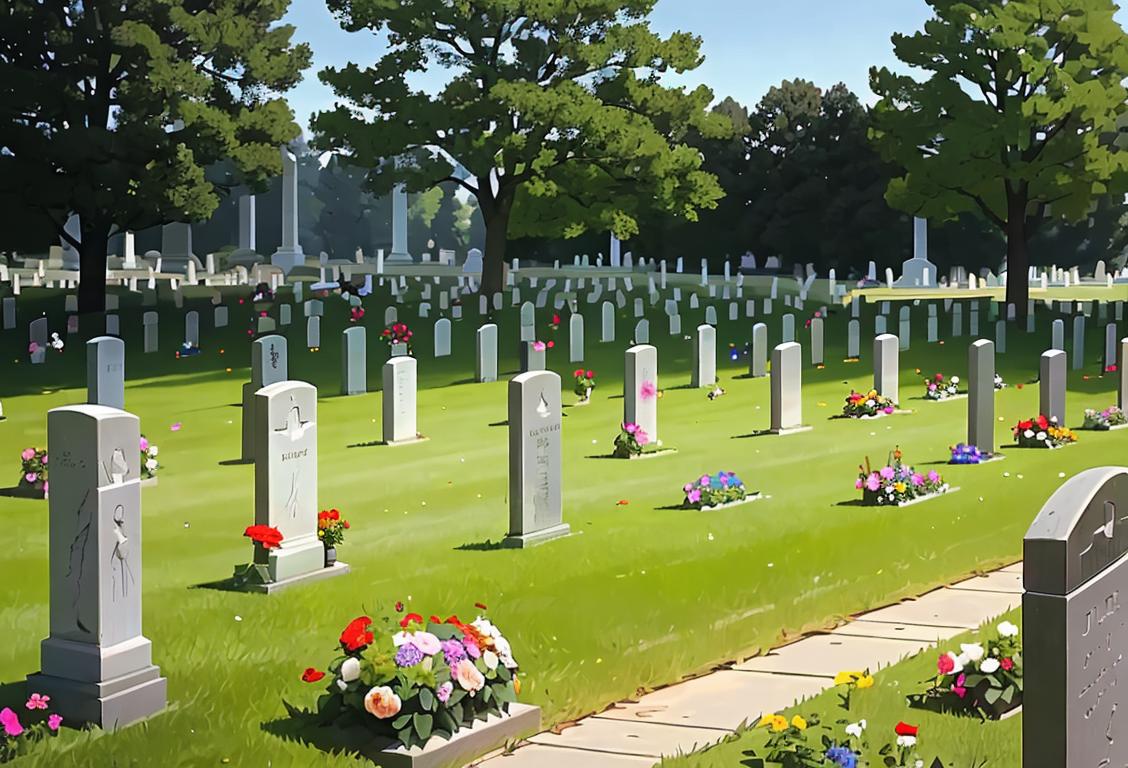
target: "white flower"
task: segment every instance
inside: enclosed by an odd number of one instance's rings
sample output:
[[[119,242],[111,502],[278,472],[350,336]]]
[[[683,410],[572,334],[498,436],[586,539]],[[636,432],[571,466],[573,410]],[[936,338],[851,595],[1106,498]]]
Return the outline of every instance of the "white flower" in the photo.
[[[962,656],[958,656],[952,652],[948,652],[947,656],[951,659],[954,666],[952,671],[948,674],[958,674],[962,672],[965,666],[966,661]]]
[[[979,670],[985,674],[994,674],[1000,667],[1000,661],[996,658],[991,657],[985,659],[980,663]]]
[[[951,384],[955,385],[959,385],[960,380],[958,376],[952,376],[950,379]]]
[[[396,649],[407,643],[411,637],[406,631],[400,631],[393,636],[393,644]]]
[[[499,635],[498,637],[494,638],[494,647],[501,662],[507,669],[515,669],[519,666],[513,657],[510,645],[507,639]]]
[[[1023,436],[1029,439],[1029,438],[1033,438],[1035,433],[1030,429],[1028,429],[1023,432]]]
[[[865,729],[867,724],[865,718],[856,723],[850,724],[845,727],[845,732],[850,736],[857,738],[861,738]]]
[[[347,685],[344,680],[338,679],[336,682],[337,687],[341,692],[345,692],[347,689]]]
[[[914,764],[914,768],[923,768],[924,766],[924,761],[921,759],[917,759]]]
[[[145,463],[146,468],[151,472],[156,470],[158,466],[158,462],[154,459],[150,458]]]
[[[874,407],[876,404],[874,400],[870,399],[866,401],[866,406],[869,407]]]
[[[910,748],[915,746],[917,740],[915,736],[907,735],[897,736],[897,745],[901,747]]]
[[[969,665],[971,661],[966,653],[962,653],[954,657],[955,659],[957,668],[961,670]]]
[[[1036,439],[1040,441],[1044,441],[1047,437],[1047,433],[1043,431],[1039,431],[1036,435]]]
[[[496,670],[500,662],[498,656],[492,651],[488,650],[483,653],[482,658],[483,662],[490,671]]]
[[[148,452],[148,456],[154,457],[158,456],[158,451],[159,451],[158,447],[154,445],[150,445]]]
[[[998,634],[1002,637],[1016,637],[1019,633],[1019,628],[1014,624],[1008,621],[1004,621],[997,626]]]
[[[340,670],[341,680],[346,683],[354,681],[358,679],[360,674],[360,663],[358,659],[354,657],[348,657],[342,664]]]
[[[483,634],[492,638],[499,636],[500,632],[487,618],[479,617],[471,624]]]
[[[985,655],[985,651],[982,645],[978,643],[973,643],[971,644],[961,644],[961,649],[964,655],[972,662],[978,662],[983,659]]]

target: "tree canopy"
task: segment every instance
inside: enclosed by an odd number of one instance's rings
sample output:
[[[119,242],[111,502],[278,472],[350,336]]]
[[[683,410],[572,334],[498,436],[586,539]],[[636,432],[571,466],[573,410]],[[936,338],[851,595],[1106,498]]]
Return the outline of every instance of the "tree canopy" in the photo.
[[[290,0],[8,0],[0,9],[0,209],[49,225],[81,254],[80,311],[103,310],[107,241],[114,232],[206,218],[212,213],[224,188],[241,183],[256,185],[280,171],[279,145],[300,134],[287,103],[275,95],[296,85],[311,56],[308,46],[292,44],[293,27],[277,24]],[[235,178],[209,179],[204,170],[225,158],[237,169]],[[63,228],[70,212],[80,215],[82,238],[72,238]]]

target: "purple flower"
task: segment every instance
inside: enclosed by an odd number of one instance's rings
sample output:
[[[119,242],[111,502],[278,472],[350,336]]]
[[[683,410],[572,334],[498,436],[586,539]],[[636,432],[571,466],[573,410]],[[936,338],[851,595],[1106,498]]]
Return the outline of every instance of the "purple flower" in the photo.
[[[928,478],[931,483],[936,483],[940,481],[940,476],[935,470],[931,470],[928,474]]]
[[[468,657],[462,645],[458,640],[450,639],[441,643],[442,650],[446,664],[452,667],[460,661]]]
[[[912,485],[916,486],[920,486],[924,484],[924,478],[918,473],[914,473],[911,478]]]
[[[436,692],[436,696],[440,702],[445,704],[449,699],[453,691],[453,685],[449,680],[440,685]]]
[[[866,480],[866,488],[871,491],[877,491],[881,485],[879,477],[877,473],[871,473]]]
[[[890,466],[884,466],[880,471],[880,477],[886,480],[890,480],[894,479],[895,475],[895,470]]]
[[[700,502],[701,498],[701,492],[697,489],[693,489],[687,493],[687,501],[691,504],[695,504]]]
[[[462,642],[468,658],[475,660],[481,656],[481,652],[476,642],[465,637]]]
[[[395,663],[400,667],[412,667],[418,664],[423,660],[424,656],[423,652],[412,643],[405,643],[398,648],[395,658]]]

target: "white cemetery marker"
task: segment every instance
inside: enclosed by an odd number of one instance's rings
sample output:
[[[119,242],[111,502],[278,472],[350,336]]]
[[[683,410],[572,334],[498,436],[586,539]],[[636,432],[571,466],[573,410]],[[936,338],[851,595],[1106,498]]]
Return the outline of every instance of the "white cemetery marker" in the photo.
[[[1077,371],[1084,367],[1085,353],[1085,331],[1086,319],[1083,314],[1079,314],[1074,317],[1073,332],[1072,368]]]
[[[668,322],[669,320],[669,335],[673,336],[681,334],[682,330],[680,314],[669,315]]]
[[[882,334],[875,337],[873,343],[873,364],[874,368],[873,387],[881,395],[891,400],[894,404],[899,403],[899,354],[900,346],[898,337],[890,334]]]
[[[978,447],[983,454],[995,454],[995,391],[994,387],[995,365],[995,344],[988,340],[978,339],[969,346],[968,357],[968,445]]]
[[[770,381],[771,397],[771,433],[782,434],[802,430],[802,354],[801,345],[793,341],[776,346],[772,352]]]
[[[583,362],[585,353],[584,326],[584,319],[582,315],[578,313],[573,313],[569,319],[569,362]]]
[[[451,355],[451,321],[447,318],[440,318],[434,322],[434,340],[433,338],[434,357],[445,357]]]
[[[384,364],[382,374],[383,379],[382,434],[384,443],[390,445],[413,442],[419,439],[417,427],[417,360],[411,356],[392,357]]]
[[[49,530],[50,636],[41,643],[41,672],[28,677],[28,689],[52,697],[51,707],[73,726],[91,722],[110,732],[163,711],[167,702],[167,682],[153,664],[151,642],[142,635],[142,565],[139,419],[134,414],[94,404],[55,408],[48,413],[48,448],[51,459],[50,525]]]
[[[1040,359],[1039,394],[1040,413],[1048,418],[1057,418],[1059,424],[1065,426],[1066,381],[1067,377],[1066,366],[1066,353],[1059,350],[1050,350],[1043,353]]]
[[[610,301],[604,301],[601,306],[601,342],[607,343],[615,341],[615,307]]]
[[[199,317],[198,312],[193,310],[185,314],[185,343],[189,344],[194,347],[199,347]]]
[[[824,361],[824,336],[823,319],[820,317],[816,317],[811,320],[810,329],[810,352],[811,364],[815,366],[822,365]]]
[[[707,324],[698,326],[694,341],[691,383],[693,388],[711,387],[717,382],[716,371],[716,331],[714,327]]]
[[[1006,340],[1007,326],[1004,320],[996,320],[995,335],[995,341],[997,352],[1000,354],[1005,354],[1007,349],[1006,344]]]
[[[47,319],[43,316],[32,321],[29,325],[29,350],[30,362],[33,364],[41,364],[45,362],[48,345],[48,330]],[[31,349],[34,344],[34,350]]]
[[[782,343],[787,343],[794,342],[795,338],[795,315],[787,312],[782,319],[782,330],[781,339]]]
[[[649,344],[649,320],[644,318],[639,320],[635,327],[634,340],[636,344]]]
[[[535,314],[535,309],[533,303],[526,302],[520,305],[519,319],[520,317],[520,340],[524,342],[536,341]]]
[[[264,387],[287,380],[288,376],[288,345],[286,337],[273,334],[258,337],[252,341],[251,370],[251,381],[242,385],[242,404],[241,457],[244,462],[253,462],[255,458],[256,442],[255,426],[256,422],[255,410],[256,404],[255,393]]]
[[[320,348],[320,326],[321,316],[314,315],[307,318],[306,341],[307,348],[311,350],[315,350]]]
[[[92,405],[100,405],[117,409],[124,409],[124,385],[125,343],[120,337],[100,336],[86,342],[87,364],[87,402]]]
[[[489,323],[477,329],[476,338],[475,379],[481,383],[497,381],[498,372],[498,329],[496,324]]]
[[[911,309],[907,306],[902,306],[899,311],[899,341],[901,350],[908,350],[910,347],[911,325]]]
[[[219,305],[214,308],[214,327],[218,329],[228,326],[229,316],[228,307],[224,305]]]
[[[848,323],[847,359],[858,359],[860,356],[860,321],[856,319],[851,319]]]
[[[715,306],[710,305],[705,308],[705,323],[709,325],[716,326],[717,324],[717,314]]]
[[[657,402],[658,382],[657,349],[651,345],[641,344],[629,348],[625,354],[624,398],[624,422],[637,424],[647,433],[652,443],[658,440]]]
[[[508,547],[523,548],[568,535],[571,528],[562,520],[562,453],[561,446],[562,414],[560,376],[548,370],[520,374],[509,382],[508,401],[509,455],[509,499],[510,517],[509,532],[503,543]]]
[[[1110,323],[1106,325],[1105,341],[1104,364],[1104,372],[1110,372],[1116,370],[1118,358],[1118,349],[1117,342],[1118,340],[1117,327],[1115,323]]]
[[[342,335],[341,358],[342,362],[341,381],[341,394],[348,396],[362,394],[367,391],[366,346],[366,329],[362,326],[353,326],[344,330]]]

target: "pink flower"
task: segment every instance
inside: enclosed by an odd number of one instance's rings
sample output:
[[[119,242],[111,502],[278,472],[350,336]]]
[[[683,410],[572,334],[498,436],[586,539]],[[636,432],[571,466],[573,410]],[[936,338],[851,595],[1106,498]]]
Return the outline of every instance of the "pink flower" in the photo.
[[[864,485],[863,481],[860,477],[858,480],[857,478],[855,485],[856,489],[862,489]]]
[[[935,483],[940,482],[940,475],[934,470],[930,470],[928,474],[928,478],[930,482]]]
[[[644,446],[650,444],[650,439],[648,434],[640,427],[638,427],[635,436],[636,440],[640,446]]]
[[[914,486],[920,486],[924,484],[924,480],[923,476],[918,473],[914,473],[911,477],[911,481]]]
[[[28,461],[34,458],[35,454],[35,448],[28,448],[21,452],[21,460]]]
[[[33,354],[38,351],[39,345],[35,342],[30,342],[28,348],[29,353]]]
[[[640,399],[647,400],[654,398],[657,392],[655,382],[647,380],[640,385],[639,393]]]
[[[711,477],[708,475],[703,475],[698,481],[699,485],[706,487],[710,486],[711,482]]]
[[[58,730],[63,720],[62,716],[56,714],[52,714],[47,718],[47,723],[50,730],[54,732]]]
[[[43,490],[45,494],[49,493],[49,483],[48,481],[44,481],[43,486]]]
[[[537,352],[541,352],[545,351],[546,347],[546,343],[539,341],[535,341],[533,344],[533,349]]]
[[[966,675],[961,673],[958,677],[956,682],[952,687],[952,692],[958,697],[962,699],[966,696],[967,690],[964,686],[966,679]]]
[[[887,407],[883,409],[883,412],[888,415],[893,413],[895,409],[891,406],[887,406]]]
[[[44,453],[41,460],[41,463],[46,466],[48,463],[48,457],[46,453]]]
[[[26,709],[31,710],[46,710],[51,697],[46,695],[41,695],[37,693],[32,693],[25,705]]]
[[[170,427],[170,431],[176,432],[180,430],[182,425],[180,422],[175,422],[177,423],[173,423]]]
[[[892,480],[895,476],[895,471],[892,466],[887,466],[880,469],[880,474],[881,478],[888,480]]]
[[[701,498],[701,492],[697,489],[693,489],[687,493],[687,501],[691,504],[695,504],[700,502]]]
[[[141,437],[140,442],[140,452],[147,452],[149,448],[149,441],[145,437]]]
[[[877,473],[871,473],[866,481],[866,488],[871,491],[877,491],[880,486],[880,480]]]
[[[25,474],[25,480],[29,483],[33,483],[37,480],[38,476],[35,472],[29,472]]]
[[[3,727],[5,734],[10,737],[15,737],[20,735],[25,731],[20,723],[17,714],[9,708],[5,707],[0,713],[0,723]]]
[[[955,670],[955,660],[948,654],[944,654],[939,657],[937,664],[937,667],[940,674],[945,675],[949,674]]]
[[[683,486],[683,492],[688,493],[693,489],[693,485],[691,483],[687,483],[687,484]]]
[[[639,429],[637,424],[628,422],[623,424],[623,430],[629,434],[635,435]]]

